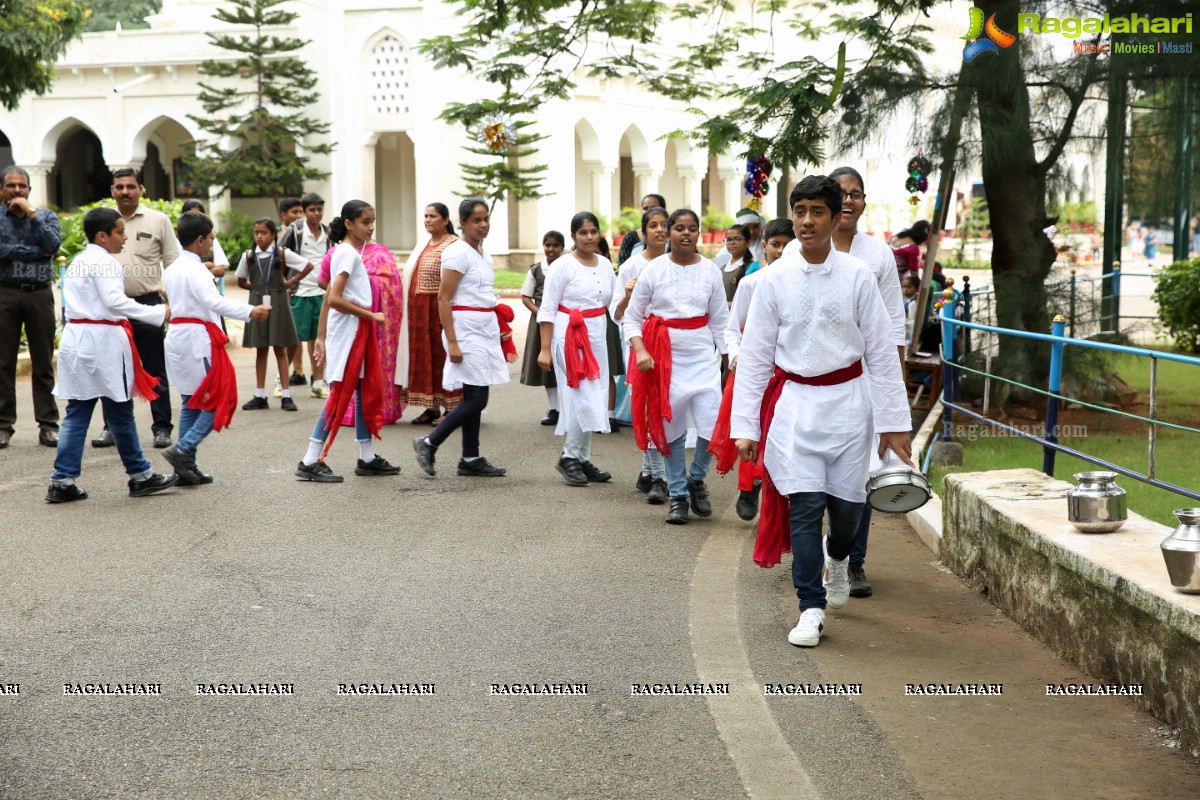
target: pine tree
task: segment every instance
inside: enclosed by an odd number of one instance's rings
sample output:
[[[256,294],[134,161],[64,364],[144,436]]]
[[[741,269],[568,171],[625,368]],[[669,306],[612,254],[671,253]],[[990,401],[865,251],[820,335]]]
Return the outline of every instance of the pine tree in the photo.
[[[306,116],[298,110],[311,105],[318,75],[294,54],[309,42],[270,31],[290,24],[299,15],[275,8],[284,0],[231,0],[231,8],[220,8],[213,17],[221,22],[253,30],[245,33],[208,33],[213,44],[239,55],[230,60],[212,60],[201,63],[199,73],[210,78],[229,79],[218,86],[201,82],[199,98],[206,115],[190,117],[212,137],[195,143],[183,161],[192,172],[193,185],[235,190],[246,196],[268,196],[276,199],[301,192],[303,181],[323,179],[330,174],[308,165],[296,152],[302,146],[306,156],[332,153],[331,144],[311,140],[328,134],[329,125]],[[218,144],[224,139],[232,143],[227,149]]]

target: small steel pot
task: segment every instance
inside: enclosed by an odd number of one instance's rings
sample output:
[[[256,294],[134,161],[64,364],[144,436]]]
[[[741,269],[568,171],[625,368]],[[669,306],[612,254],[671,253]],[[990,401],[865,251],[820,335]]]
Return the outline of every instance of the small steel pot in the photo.
[[[1116,484],[1117,473],[1105,471],[1075,473],[1076,486],[1067,491],[1068,518],[1074,527],[1084,533],[1107,533],[1119,529],[1127,520],[1126,491]]]
[[[1200,508],[1186,508],[1173,511],[1180,524],[1160,545],[1172,585],[1183,593],[1196,594],[1200,593]]]
[[[882,466],[871,475],[866,485],[867,501],[871,508],[877,511],[891,513],[905,513],[919,508],[929,501],[932,495],[931,485],[926,476],[906,463],[890,448],[884,453]]]

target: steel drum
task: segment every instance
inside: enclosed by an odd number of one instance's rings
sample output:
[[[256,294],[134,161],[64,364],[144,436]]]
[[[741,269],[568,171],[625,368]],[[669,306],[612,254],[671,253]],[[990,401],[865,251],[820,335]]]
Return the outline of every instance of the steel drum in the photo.
[[[931,485],[925,475],[902,460],[900,456],[889,448],[885,452],[881,467],[872,472],[866,485],[867,503],[874,510],[887,513],[905,513],[919,508],[928,502],[932,496]]]

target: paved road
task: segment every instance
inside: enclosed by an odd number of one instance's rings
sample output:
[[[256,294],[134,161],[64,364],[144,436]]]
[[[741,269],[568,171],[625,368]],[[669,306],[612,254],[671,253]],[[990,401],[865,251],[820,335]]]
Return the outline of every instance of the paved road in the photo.
[[[799,651],[784,640],[796,614],[786,570],[761,571],[749,561],[750,531],[733,513],[733,481],[714,481],[715,518],[672,528],[631,489],[638,463],[629,432],[597,438],[594,460],[618,476],[612,484],[573,490],[553,472],[559,443],[538,421],[544,409],[540,390],[514,384],[497,390],[483,427],[484,453],[511,471],[503,480],[460,479],[448,473],[457,436],[444,448],[442,475],[428,480],[413,463],[408,423],[386,428],[378,451],[405,466],[399,478],[355,478],[330,486],[298,482],[292,477],[319,404],[300,396],[300,412],[238,412],[233,427],[206,442],[200,464],[217,475],[215,485],[130,500],[116,453],[87,449],[82,481],[91,499],[56,508],[42,502],[53,455],[36,444],[26,381],[21,381],[19,434],[0,456],[0,493],[6,510],[0,537],[0,685],[20,683],[20,696],[0,696],[0,798],[486,797],[490,798],[1189,797],[1200,771],[1155,736],[1153,722],[1121,699],[1059,700],[1037,696],[1042,683],[1081,679],[936,565],[902,521],[880,520],[869,566],[879,594],[832,615],[829,635],[816,651]],[[914,698],[903,695],[906,682],[1005,683],[1002,698]],[[763,683],[863,684],[862,697],[766,698]],[[161,683],[162,697],[64,697],[64,683]],[[729,697],[632,697],[633,684],[692,684],[729,684]],[[295,696],[197,696],[197,683],[294,684]],[[436,694],[383,697],[337,696],[338,683],[434,684]],[[587,684],[586,696],[493,696],[491,684]],[[349,474],[356,454],[349,435],[333,447],[330,465]],[[244,396],[250,392],[251,353],[235,351]],[[148,407],[138,406],[140,432],[149,434]]]

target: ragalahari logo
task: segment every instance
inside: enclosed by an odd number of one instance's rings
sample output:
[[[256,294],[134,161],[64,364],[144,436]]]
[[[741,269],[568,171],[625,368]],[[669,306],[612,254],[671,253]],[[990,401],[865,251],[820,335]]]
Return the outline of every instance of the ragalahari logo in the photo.
[[[973,6],[970,10],[970,19],[969,30],[963,38],[969,42],[964,48],[963,53],[964,61],[969,63],[979,56],[986,53],[999,54],[999,49],[1010,47],[1016,40],[1015,36],[1001,29],[997,24],[994,13],[985,21],[983,10]],[[986,38],[981,38],[982,34],[986,34]]]

